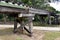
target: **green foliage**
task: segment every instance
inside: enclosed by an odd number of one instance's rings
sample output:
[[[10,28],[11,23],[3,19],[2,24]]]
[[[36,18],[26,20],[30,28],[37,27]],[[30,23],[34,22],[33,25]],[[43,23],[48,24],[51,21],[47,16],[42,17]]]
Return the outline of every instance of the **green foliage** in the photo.
[[[26,4],[26,2],[27,4],[29,0],[22,0],[22,2]]]
[[[0,14],[0,19],[4,18],[3,17],[3,14]]]
[[[22,40],[19,36],[16,40]]]
[[[16,19],[21,22],[22,21],[26,22],[27,20],[28,22],[28,19],[24,17],[21,17]]]
[[[14,18],[10,16],[9,15],[7,19],[10,21],[14,21]]]
[[[34,21],[39,21],[39,15],[36,14],[34,18]]]
[[[56,9],[52,8],[54,7],[46,6],[46,10],[50,11],[51,12],[56,12]]]
[[[14,1],[20,2],[22,0],[16,0]]]
[[[57,14],[60,14],[60,11],[56,11]]]
[[[15,0],[18,2],[19,1],[23,2],[23,3],[33,7],[36,8],[42,8],[46,1],[42,0]]]

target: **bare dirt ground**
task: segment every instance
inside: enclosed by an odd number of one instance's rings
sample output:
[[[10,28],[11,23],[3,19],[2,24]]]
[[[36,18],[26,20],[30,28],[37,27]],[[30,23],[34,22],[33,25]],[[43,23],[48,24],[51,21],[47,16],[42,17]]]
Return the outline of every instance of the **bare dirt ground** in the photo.
[[[60,40],[60,37],[59,37],[54,40]]]
[[[37,30],[33,30],[33,34],[31,38],[30,36],[29,38],[28,33],[26,33],[20,34],[21,33],[14,34],[13,32],[13,28],[0,28],[0,40],[43,40],[44,32],[42,31]]]

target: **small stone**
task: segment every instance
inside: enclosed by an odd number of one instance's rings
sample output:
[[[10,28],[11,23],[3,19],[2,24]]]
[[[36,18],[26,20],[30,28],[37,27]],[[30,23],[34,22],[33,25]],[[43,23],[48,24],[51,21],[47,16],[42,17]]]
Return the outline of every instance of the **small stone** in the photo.
[[[1,1],[3,3],[7,3],[5,1]]]
[[[21,3],[20,6],[23,6]]]
[[[26,7],[26,5],[23,6]]]
[[[8,3],[13,5],[13,3],[11,2]]]
[[[15,5],[19,6],[18,5],[18,4],[15,3]]]

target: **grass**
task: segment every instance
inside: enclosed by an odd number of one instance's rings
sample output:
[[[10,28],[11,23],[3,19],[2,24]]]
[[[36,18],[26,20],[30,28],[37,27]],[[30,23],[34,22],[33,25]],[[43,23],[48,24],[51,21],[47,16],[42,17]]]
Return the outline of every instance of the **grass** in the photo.
[[[17,40],[23,40],[19,37],[17,38],[15,39]]]
[[[56,38],[60,38],[60,32],[45,32],[44,40],[55,40]]]
[[[5,29],[0,29],[0,40],[23,40],[20,38],[20,34],[19,36],[14,34],[13,32],[13,28],[9,28]]]
[[[60,26],[60,25],[52,25],[51,23],[51,25],[44,23],[43,24],[39,22],[33,22],[33,25],[36,26],[48,27],[56,27]]]

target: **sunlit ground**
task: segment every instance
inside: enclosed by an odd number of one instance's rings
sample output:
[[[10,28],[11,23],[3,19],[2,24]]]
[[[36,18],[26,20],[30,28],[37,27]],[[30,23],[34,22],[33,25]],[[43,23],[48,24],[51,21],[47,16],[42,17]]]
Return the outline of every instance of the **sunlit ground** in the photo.
[[[60,32],[45,32],[44,40],[60,40]]]
[[[14,32],[13,34],[13,28],[0,28],[0,40],[26,40],[30,39],[28,40],[34,39],[30,37],[29,38],[28,33],[25,33],[25,30],[23,34],[19,33],[19,32],[15,34]]]
[[[14,34],[13,32],[13,28],[0,28],[0,40],[60,40],[60,32],[55,32],[57,31],[53,32],[55,31],[43,31],[37,30],[33,30],[33,35],[34,36],[30,37],[26,34]]]
[[[22,38],[18,38],[20,37],[14,34],[13,33],[13,29],[11,28],[4,29],[4,28],[0,30],[0,40],[20,40]]]

